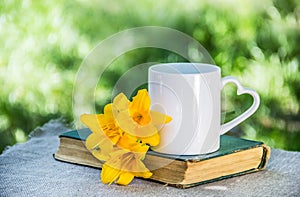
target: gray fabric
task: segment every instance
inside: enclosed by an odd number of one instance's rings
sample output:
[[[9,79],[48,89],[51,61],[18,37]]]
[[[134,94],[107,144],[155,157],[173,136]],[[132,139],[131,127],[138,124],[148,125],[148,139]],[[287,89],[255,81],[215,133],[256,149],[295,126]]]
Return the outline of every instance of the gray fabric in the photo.
[[[62,124],[60,120],[55,120],[48,123],[42,127],[35,130],[31,135],[31,139],[27,142],[22,144],[18,144],[5,150],[0,157],[0,196],[169,196],[269,196],[300,196],[300,153],[280,150],[272,149],[271,156],[267,168],[263,171],[242,176],[202,185],[187,189],[179,189],[146,180],[136,179],[128,186],[124,186],[112,185],[108,186],[101,183],[99,178],[100,170],[92,168],[60,162],[53,159],[52,154],[56,152],[59,142],[57,135],[69,129]]]

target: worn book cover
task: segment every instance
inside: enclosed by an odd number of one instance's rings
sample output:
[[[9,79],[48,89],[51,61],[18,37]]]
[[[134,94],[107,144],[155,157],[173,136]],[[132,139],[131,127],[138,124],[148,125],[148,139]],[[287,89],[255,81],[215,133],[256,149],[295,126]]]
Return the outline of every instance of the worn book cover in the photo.
[[[150,179],[181,188],[185,188],[223,179],[258,171],[265,168],[270,154],[270,148],[262,142],[255,141],[238,138],[225,135],[222,135],[220,149],[213,153],[201,155],[194,155],[190,156],[184,155],[172,155],[159,153],[149,150],[144,161],[143,161],[147,167],[153,174]],[[100,168],[102,167],[102,162],[93,157],[92,155],[85,147],[84,141],[91,132],[89,129],[80,129],[67,132],[60,135],[60,144],[58,150],[53,156],[58,160]]]

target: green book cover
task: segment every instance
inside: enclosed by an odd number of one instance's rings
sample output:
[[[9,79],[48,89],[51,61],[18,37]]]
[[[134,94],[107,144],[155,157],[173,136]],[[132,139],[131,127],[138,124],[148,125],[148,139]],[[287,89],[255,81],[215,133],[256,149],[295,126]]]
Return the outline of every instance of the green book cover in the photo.
[[[155,155],[156,156],[163,157],[176,160],[187,161],[197,161],[209,159],[229,154],[239,151],[257,147],[263,145],[263,142],[256,141],[239,138],[226,135],[222,135],[220,141],[220,149],[217,151],[209,154],[193,155],[179,155],[181,156],[160,153],[149,150],[147,154]],[[66,137],[85,141],[87,137],[91,134],[91,132],[88,128],[84,128],[86,129],[75,130],[64,133],[59,136],[62,137]]]
[[[261,156],[261,160],[259,166],[254,166],[250,169],[246,169],[242,171],[238,171],[234,173],[226,173],[220,176],[219,176],[205,180],[186,183],[182,182],[172,183],[165,180],[167,174],[160,172],[155,172],[154,170],[154,176],[150,178],[155,181],[166,183],[172,186],[180,188],[186,188],[198,185],[220,180],[254,172],[264,169],[267,163],[270,153],[270,149],[262,142],[233,137],[232,136],[222,135],[220,141],[220,149],[217,151],[209,154],[195,155],[174,155],[164,154],[148,150],[147,155],[155,156],[157,158],[168,158],[166,159],[181,161],[185,163],[195,163],[200,162],[211,159],[228,155],[236,153],[242,151],[252,149],[258,147],[263,147],[263,153]],[[79,140],[85,141],[87,137],[91,134],[91,131],[87,128],[83,129],[75,130],[61,134],[60,137],[64,137]],[[85,165],[90,165],[85,162],[77,162],[55,157],[57,159],[63,161]],[[156,173],[161,174],[155,177]],[[164,179],[160,179],[162,175]],[[216,170],[220,172],[220,169]],[[204,174],[201,171],[200,174]]]

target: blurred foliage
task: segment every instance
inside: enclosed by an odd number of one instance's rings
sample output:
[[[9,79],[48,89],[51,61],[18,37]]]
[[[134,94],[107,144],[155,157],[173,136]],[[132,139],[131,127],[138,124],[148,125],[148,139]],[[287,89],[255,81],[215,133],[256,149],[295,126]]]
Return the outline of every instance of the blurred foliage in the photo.
[[[150,0],[140,1],[91,1],[75,0],[58,1],[2,0],[0,4],[0,82],[1,86],[0,103],[0,152],[6,146],[19,142],[26,141],[28,133],[38,126],[53,118],[64,117],[72,123],[72,90],[77,71],[84,57],[102,40],[120,31],[130,28],[142,26],[161,26],[173,28],[183,32],[195,38],[204,46],[214,59],[217,65],[221,66],[223,75],[234,75],[245,85],[258,91],[261,96],[261,105],[258,111],[249,119],[233,130],[232,134],[251,139],[261,140],[273,147],[300,151],[300,76],[299,72],[300,52],[300,2],[296,0],[251,0],[235,1],[231,0],[201,1],[192,0],[180,1],[166,0],[158,3]],[[132,66],[148,62],[161,62],[184,61],[180,56],[164,50],[148,48],[130,51],[114,61],[104,74],[96,90],[97,106],[100,110],[104,103],[109,102],[112,89],[118,78]],[[236,116],[250,106],[252,101],[249,96],[235,97],[236,88],[230,86],[225,88],[224,110],[233,112]]]

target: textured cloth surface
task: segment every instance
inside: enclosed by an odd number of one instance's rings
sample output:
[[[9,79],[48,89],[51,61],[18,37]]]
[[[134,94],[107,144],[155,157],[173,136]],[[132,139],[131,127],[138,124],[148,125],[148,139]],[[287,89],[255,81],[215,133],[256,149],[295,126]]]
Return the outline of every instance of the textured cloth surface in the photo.
[[[103,185],[98,178],[101,170],[57,161],[52,157],[59,145],[59,134],[70,129],[66,127],[58,120],[53,120],[32,132],[31,137],[26,143],[16,145],[5,150],[0,156],[0,196],[300,196],[300,153],[273,149],[271,151],[271,156],[267,168],[263,171],[224,180],[198,186],[187,189],[181,189],[175,188],[158,183],[135,178],[129,186],[107,185]]]

